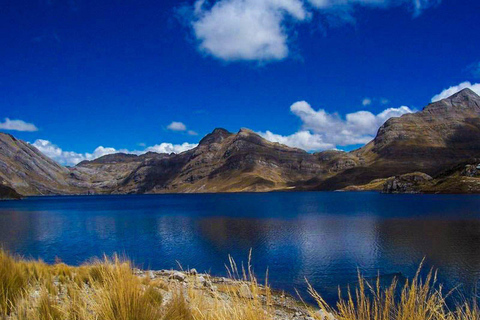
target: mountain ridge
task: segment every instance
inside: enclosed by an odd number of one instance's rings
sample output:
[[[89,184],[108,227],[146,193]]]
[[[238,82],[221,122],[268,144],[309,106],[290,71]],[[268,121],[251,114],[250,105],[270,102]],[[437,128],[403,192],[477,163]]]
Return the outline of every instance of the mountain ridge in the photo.
[[[374,139],[363,147],[350,152],[331,150],[314,153],[268,141],[249,129],[243,128],[234,133],[222,128],[217,128],[202,138],[197,147],[178,154],[171,154],[150,152],[140,155],[120,153],[108,155],[89,161],[83,161],[71,168],[61,166],[41,153],[35,147],[8,134],[0,133],[0,180],[3,185],[25,195],[69,194],[188,193],[215,192],[250,192],[284,190],[337,190],[352,186],[366,185],[375,180],[418,172],[433,177],[450,168],[469,161],[473,163],[480,157],[480,97],[469,89],[465,89],[447,98],[430,104],[418,112],[388,119],[379,129]]]

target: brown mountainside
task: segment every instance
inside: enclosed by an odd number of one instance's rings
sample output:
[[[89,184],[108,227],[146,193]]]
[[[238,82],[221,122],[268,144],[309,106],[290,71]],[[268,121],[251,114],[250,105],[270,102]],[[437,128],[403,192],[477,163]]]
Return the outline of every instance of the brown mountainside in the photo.
[[[19,140],[8,134],[0,133],[0,179],[3,185],[13,188],[19,193],[25,195],[29,195],[40,194],[44,195],[49,194],[60,194],[82,192],[70,183],[69,170],[44,155],[33,146],[23,141]]]
[[[142,155],[120,154],[108,155],[92,161],[84,161],[72,168],[63,167],[42,154],[34,147],[7,134],[0,133],[0,180],[3,186],[9,187],[24,195],[45,194],[136,193],[205,192],[225,192],[291,190],[336,190],[352,185],[364,185],[376,179],[417,172],[435,176],[454,166],[480,158],[480,97],[470,90],[466,89],[448,98],[431,104],[419,112],[389,119],[379,130],[374,140],[365,146],[349,153],[334,150],[311,154],[302,150],[267,141],[251,130],[241,129],[237,134],[218,128],[203,138],[197,147],[179,154],[161,154],[150,152]]]
[[[365,165],[356,167],[345,171],[318,184],[317,189],[338,189],[351,185],[368,183],[374,179],[409,173],[418,171],[434,176],[451,167],[480,157],[480,97],[470,89],[465,89],[450,97],[428,105],[420,112],[405,115],[387,120],[379,130],[374,140],[365,146],[351,153],[365,160]]]

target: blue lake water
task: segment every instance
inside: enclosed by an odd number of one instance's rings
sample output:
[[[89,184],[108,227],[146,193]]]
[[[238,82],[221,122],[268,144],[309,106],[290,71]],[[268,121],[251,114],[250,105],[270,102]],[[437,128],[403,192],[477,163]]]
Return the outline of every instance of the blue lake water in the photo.
[[[273,287],[293,292],[295,288],[305,290],[305,277],[329,299],[335,299],[337,287],[355,283],[358,268],[367,277],[374,277],[378,274],[387,279],[397,273],[410,278],[415,272],[422,258],[426,256],[426,267],[438,268],[441,281],[450,287],[459,285],[467,291],[474,287],[480,279],[480,195],[387,195],[375,193],[301,192],[294,193],[203,194],[195,195],[150,195],[31,197],[25,200],[0,202],[0,244],[11,252],[52,262],[58,257],[64,262],[77,265],[95,256],[110,255],[115,252],[126,255],[142,268],[163,269],[178,268],[177,260],[184,268],[190,267],[224,276],[229,253],[238,262],[247,261],[249,249],[253,249],[253,265],[256,273],[262,280],[268,267],[269,281]]]

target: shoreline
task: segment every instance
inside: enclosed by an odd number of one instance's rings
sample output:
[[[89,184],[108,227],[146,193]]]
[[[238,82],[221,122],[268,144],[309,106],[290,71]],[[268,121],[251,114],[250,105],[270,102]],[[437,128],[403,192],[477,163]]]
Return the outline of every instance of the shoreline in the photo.
[[[279,193],[371,193],[389,195],[420,195],[418,196],[426,195],[433,195],[446,196],[451,195],[474,196],[480,195],[480,192],[404,192],[386,193],[376,190],[333,190],[329,191],[317,190],[276,190],[272,191],[259,191],[255,192],[251,191],[241,192],[236,191],[234,192],[216,192],[194,193],[186,192],[188,193],[173,193],[168,192],[162,193],[120,193],[76,194],[61,194],[27,195],[23,195],[20,199],[10,198],[2,198],[0,201],[16,201],[25,200],[29,198],[42,198],[65,197],[80,197],[113,196],[150,196],[173,195],[179,196],[184,195],[190,195],[194,196],[199,195],[237,195]]]
[[[254,293],[251,291],[257,291],[255,298],[259,299],[263,304],[268,305],[274,309],[277,320],[314,320],[313,314],[322,314],[322,311],[313,305],[309,305],[285,291],[268,287],[269,297],[264,292],[268,289],[263,285],[249,280],[215,276],[205,273],[198,273],[195,267],[186,271],[172,269],[150,270],[145,270],[134,268],[133,271],[135,275],[142,279],[148,278],[152,281],[160,280],[172,283],[176,286],[182,287],[186,290],[191,289],[203,291],[213,296],[218,295],[224,299],[228,300],[232,291],[237,291],[241,299],[254,299]],[[256,290],[251,290],[251,285],[255,286]],[[333,315],[329,316],[333,320]]]
[[[11,320],[99,320],[312,320],[397,320],[404,319],[427,320],[479,320],[480,309],[475,296],[461,300],[453,309],[448,306],[442,288],[436,281],[436,273],[432,270],[425,276],[420,276],[421,265],[415,277],[403,284],[394,279],[387,287],[368,283],[359,273],[359,285],[347,291],[347,296],[340,297],[335,307],[329,306],[314,288],[309,285],[308,292],[318,306],[312,306],[283,292],[271,289],[267,282],[263,285],[259,284],[251,270],[250,263],[238,270],[236,263],[230,258],[229,277],[217,277],[191,269],[183,271],[173,270],[143,270],[132,267],[131,261],[120,259],[116,254],[110,259],[106,257],[75,267],[59,262],[47,264],[39,260],[27,260],[13,256],[0,248],[0,319]]]

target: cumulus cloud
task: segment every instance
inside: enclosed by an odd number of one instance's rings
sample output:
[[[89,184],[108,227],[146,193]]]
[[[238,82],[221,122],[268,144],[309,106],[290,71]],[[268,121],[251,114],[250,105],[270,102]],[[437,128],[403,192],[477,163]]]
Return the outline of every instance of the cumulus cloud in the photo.
[[[480,95],[480,83],[477,83],[473,84],[467,81],[443,90],[442,92],[432,97],[431,102],[436,102],[443,99],[447,98],[464,89],[467,88],[471,89],[471,90]]]
[[[259,132],[260,135],[266,139],[272,142],[276,142],[292,147],[298,148],[309,151],[326,150],[335,148],[335,144],[325,142],[322,136],[318,134],[314,134],[307,130],[303,130],[287,136],[283,136],[278,134],[273,133],[267,130],[266,132]]]
[[[150,147],[146,148],[144,152],[149,152],[149,151],[153,152],[162,153],[179,153],[192,149],[197,146],[197,144],[193,144],[184,142],[186,143],[181,144],[163,143]]]
[[[301,0],[221,0],[209,7],[203,0],[198,0],[195,4],[195,19],[192,24],[194,34],[199,41],[201,50],[221,59],[228,60],[256,60],[263,61],[284,59],[288,54],[289,50],[287,45],[288,35],[282,23],[289,17],[297,21],[302,21],[306,19],[307,13]]]
[[[183,123],[182,122],[172,121],[167,127],[168,130],[180,132],[185,132],[189,135],[195,136],[199,134],[195,131],[191,130],[187,130],[187,126]]]
[[[302,126],[300,130],[292,135],[284,136],[273,133],[269,131],[259,133],[268,140],[285,144],[292,147],[296,147],[311,151],[330,149],[340,146],[345,146],[363,144],[367,143],[373,139],[380,126],[387,120],[392,117],[397,117],[414,111],[408,107],[404,106],[397,108],[388,108],[378,114],[374,114],[369,111],[360,111],[348,114],[343,118],[336,113],[329,113],[323,109],[315,110],[305,101],[300,101],[293,104],[290,109],[293,114],[300,118],[302,122]]]
[[[18,131],[31,132],[38,131],[38,129],[34,124],[25,122],[26,121],[20,120],[12,120],[8,118],[4,118],[4,122],[0,122],[0,129],[7,130]]]
[[[167,129],[174,131],[185,131],[186,129],[186,125],[184,123],[180,122],[172,121],[167,127]]]
[[[315,13],[329,16],[331,21],[337,19],[336,25],[355,20],[352,15],[355,8],[359,6],[385,8],[402,5],[409,5],[416,16],[427,8],[442,1],[440,0],[220,0],[214,1],[196,0],[189,10],[188,22],[198,43],[200,51],[226,61],[242,60],[263,62],[268,61],[282,60],[289,55],[289,45],[291,41],[292,27],[296,24],[312,21]]]
[[[168,153],[180,153],[198,146],[195,144],[185,143],[181,144],[163,143],[146,148],[142,150],[135,150],[131,151],[126,149],[115,149],[115,148],[99,146],[91,153],[79,153],[71,151],[65,151],[48,140],[41,139],[37,139],[32,145],[45,155],[61,164],[71,166],[75,165],[84,160],[93,160],[108,154],[122,153],[135,154],[139,155],[147,152]]]

